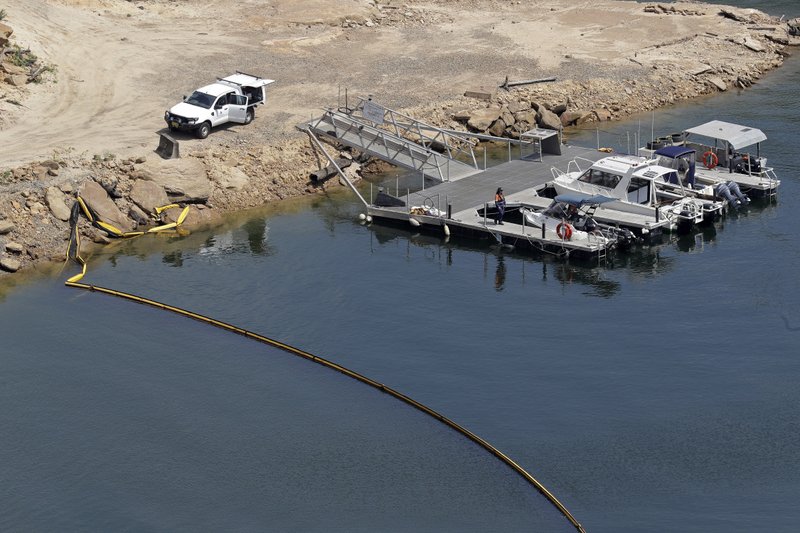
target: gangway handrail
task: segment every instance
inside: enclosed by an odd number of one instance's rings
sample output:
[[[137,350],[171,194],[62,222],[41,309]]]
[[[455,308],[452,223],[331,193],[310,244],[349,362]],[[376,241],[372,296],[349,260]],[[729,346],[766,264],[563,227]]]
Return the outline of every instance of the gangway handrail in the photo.
[[[463,138],[456,134],[451,130],[446,130],[423,122],[400,112],[384,106],[379,106],[383,111],[383,116],[385,121],[388,114],[388,123],[394,130],[394,134],[401,138],[405,138],[404,135],[413,131],[421,139],[427,140],[431,142],[439,142],[444,146],[450,159],[454,159],[453,154],[453,150],[455,147],[455,152],[463,154],[469,157],[472,161],[472,166],[477,169],[478,164],[471,144],[468,151],[456,146],[452,146],[448,140],[451,137],[456,137],[457,140],[463,142]],[[361,103],[355,107],[355,111],[361,111],[363,117],[363,109],[366,102],[373,102],[370,98],[358,97]],[[423,131],[433,131],[437,133],[432,136],[424,134]],[[409,122],[398,121],[396,116],[398,116],[409,121]]]
[[[448,157],[413,141],[396,135],[390,131],[371,125],[359,117],[350,115],[331,109],[327,109],[322,116],[307,123],[312,128],[320,132],[334,135],[337,139],[342,140],[342,136],[349,133],[358,137],[360,141],[357,146],[361,150],[396,161],[398,156],[404,153],[410,160],[409,168],[438,177],[440,181],[450,181],[450,166],[452,161],[467,168],[478,168]],[[375,146],[381,146],[385,150],[377,150]],[[335,131],[328,131],[331,125]]]

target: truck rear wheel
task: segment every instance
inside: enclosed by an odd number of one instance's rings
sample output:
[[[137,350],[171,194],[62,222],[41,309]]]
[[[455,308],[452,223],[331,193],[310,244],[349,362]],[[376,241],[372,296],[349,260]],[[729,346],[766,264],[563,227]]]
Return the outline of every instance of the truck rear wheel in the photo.
[[[254,117],[254,110],[251,108],[247,110],[245,118],[245,124],[249,124],[253,121]]]
[[[196,131],[196,136],[201,139],[203,139],[207,138],[210,133],[211,127],[211,126],[208,122],[204,122]]]

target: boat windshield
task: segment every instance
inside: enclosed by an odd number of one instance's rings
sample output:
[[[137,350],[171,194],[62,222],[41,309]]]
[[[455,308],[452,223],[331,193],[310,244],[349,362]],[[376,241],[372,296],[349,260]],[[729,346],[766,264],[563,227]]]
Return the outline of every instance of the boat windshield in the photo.
[[[616,174],[604,171],[598,169],[590,168],[580,176],[579,181],[593,185],[610,189],[614,189],[622,179],[621,175]]]
[[[186,103],[207,109],[211,107],[214,102],[215,98],[213,96],[203,92],[195,91],[186,101]]]
[[[640,204],[647,204],[650,200],[650,186],[652,182],[649,180],[636,177],[633,177],[629,185],[627,192],[627,198],[628,202]]]
[[[578,208],[574,205],[562,202],[554,202],[544,211],[543,215],[553,218],[565,220],[576,220],[581,216]]]

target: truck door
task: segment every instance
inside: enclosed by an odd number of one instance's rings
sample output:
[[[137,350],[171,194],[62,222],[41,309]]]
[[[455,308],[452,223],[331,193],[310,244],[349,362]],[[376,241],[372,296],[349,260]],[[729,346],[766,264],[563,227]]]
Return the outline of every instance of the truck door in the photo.
[[[228,117],[231,122],[242,123],[247,123],[247,116],[248,98],[243,95],[231,94],[230,96],[231,100],[228,106]]]
[[[213,107],[212,124],[214,126],[220,125],[228,122],[229,118],[229,103],[228,105],[229,97],[234,93],[227,93],[218,97]]]

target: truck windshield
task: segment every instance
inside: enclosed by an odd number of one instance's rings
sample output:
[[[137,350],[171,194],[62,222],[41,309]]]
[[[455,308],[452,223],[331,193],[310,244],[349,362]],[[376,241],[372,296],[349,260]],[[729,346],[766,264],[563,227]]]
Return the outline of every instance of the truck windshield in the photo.
[[[207,109],[210,108],[213,103],[215,98],[208,94],[196,91],[187,99],[186,98],[186,103]]]

